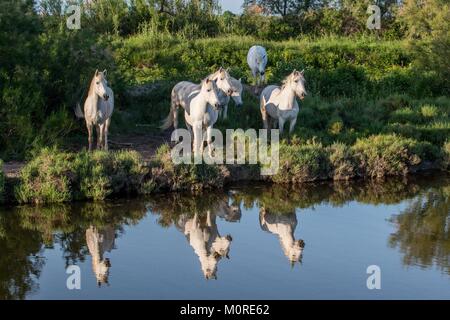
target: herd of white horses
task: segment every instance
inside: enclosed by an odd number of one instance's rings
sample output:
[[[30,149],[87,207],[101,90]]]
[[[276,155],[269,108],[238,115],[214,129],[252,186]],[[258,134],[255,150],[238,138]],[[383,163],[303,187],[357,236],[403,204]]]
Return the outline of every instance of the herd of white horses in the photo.
[[[242,95],[244,90],[241,79],[236,79],[230,76],[229,71],[221,67],[220,69],[205,78],[200,84],[184,81],[175,85],[172,91],[170,113],[161,127],[164,131],[172,126],[176,129],[178,128],[178,109],[183,108],[186,125],[193,137],[193,152],[195,156],[203,154],[203,147],[206,139],[210,156],[213,154],[212,129],[219,119],[221,112],[223,118],[227,119],[228,105],[232,99],[238,107],[243,105]],[[264,129],[279,128],[282,135],[285,123],[289,122],[289,134],[294,130],[299,110],[297,98],[303,100],[306,95],[304,72],[295,70],[287,76],[280,86],[276,85],[270,85],[264,88],[260,95],[260,108]],[[114,108],[114,95],[112,89],[108,86],[106,70],[102,72],[97,70],[91,81],[87,98],[84,105],[84,115],[79,104],[75,111],[77,117],[85,119],[88,131],[89,151],[93,151],[94,143],[94,127],[97,133],[97,148],[108,150],[108,132]],[[260,46],[252,46],[248,52],[247,61],[258,87],[265,83],[268,58],[266,49]]]
[[[232,223],[239,221],[242,214],[239,206],[229,205],[227,200],[223,199],[214,210],[210,210],[204,215],[184,213],[179,215],[175,223],[176,229],[182,233],[198,258],[203,275],[208,280],[217,278],[218,263],[223,257],[228,259],[233,239],[231,235],[221,236],[218,229],[217,217]],[[300,239],[295,239],[294,233],[297,226],[297,218],[295,212],[281,215],[269,211],[262,207],[259,214],[259,222],[262,230],[278,237],[283,253],[292,265],[301,261],[305,242]],[[110,225],[102,228],[91,226],[86,230],[86,242],[92,258],[92,268],[99,286],[108,283],[109,273],[111,262],[104,254],[113,250],[116,235],[114,227]]]

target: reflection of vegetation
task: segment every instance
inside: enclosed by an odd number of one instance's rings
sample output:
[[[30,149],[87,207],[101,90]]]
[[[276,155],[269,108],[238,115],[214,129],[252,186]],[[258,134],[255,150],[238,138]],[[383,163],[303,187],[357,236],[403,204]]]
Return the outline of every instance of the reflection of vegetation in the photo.
[[[394,204],[415,196],[421,188],[432,185],[436,187],[442,186],[448,184],[448,179],[444,178],[430,177],[390,180],[380,184],[373,181],[365,182],[361,181],[349,183],[347,182],[326,182],[319,184],[311,184],[301,185],[295,188],[296,189],[283,186],[263,186],[248,188],[242,193],[239,192],[233,196],[236,203],[243,203],[245,208],[252,208],[256,202],[258,207],[263,207],[273,213],[283,214],[292,212],[297,208],[307,208],[315,205],[324,204],[329,204],[333,206],[341,206],[350,201],[357,201],[363,203],[378,205],[379,204]]]
[[[433,188],[428,190],[412,201],[408,208],[392,219],[397,227],[397,231],[392,235],[389,241],[392,247],[398,247],[404,255],[403,261],[405,265],[419,265],[423,267],[429,267],[436,265],[450,275],[450,186],[439,189]]]
[[[161,195],[146,199],[147,210],[159,216],[159,223],[167,228],[177,222],[182,214],[205,216],[208,211],[228,221],[237,221],[240,217],[239,207],[250,208],[257,207],[273,214],[292,214],[297,208],[308,208],[321,204],[341,206],[351,201],[356,201],[373,205],[398,203],[407,199],[414,199],[408,208],[393,220],[398,227],[397,232],[391,237],[390,242],[393,247],[399,247],[404,254],[406,264],[420,264],[426,266],[437,264],[450,273],[450,200],[450,177],[427,176],[423,178],[417,177],[406,180],[390,180],[382,184],[361,182],[354,183],[340,182],[329,182],[312,185],[303,185],[295,189],[282,186],[259,185],[233,189],[228,197],[225,193],[210,193],[197,196],[177,194]],[[61,246],[66,264],[71,264],[83,261],[89,253],[86,244],[86,230],[92,226],[100,229],[112,225],[114,232],[121,234],[125,225],[136,224],[145,216],[146,210],[142,200],[117,201],[43,207],[23,206],[9,209],[0,213],[0,299],[22,299],[38,288],[36,282],[44,263],[39,257],[42,247]]]
[[[112,225],[117,226],[117,230],[121,232],[124,225],[135,224],[143,218],[145,214],[144,208],[137,201],[131,202],[132,201],[119,204],[109,203],[89,203],[79,206],[64,206],[64,205],[44,207],[42,208],[29,206],[17,208],[17,214],[20,216],[23,227],[32,230],[38,231],[42,236],[42,240],[46,246],[51,246],[55,243],[59,244],[63,250],[66,264],[72,264],[78,261],[84,261],[87,252],[85,237],[86,230],[91,226],[95,226],[99,227]]]
[[[43,260],[38,257],[41,250],[40,234],[35,231],[26,229],[21,226],[20,219],[17,215],[0,215],[0,300],[11,299],[24,299],[27,293],[33,292],[39,288],[34,279],[39,276],[43,265]]]
[[[56,244],[62,248],[64,257],[67,265],[83,261],[88,253],[86,245],[86,231],[91,225],[100,227],[111,225],[120,233],[125,225],[135,224],[145,216],[145,211],[140,202],[107,203],[90,203],[74,206],[67,206],[63,205],[44,207],[37,207],[27,206],[12,208],[4,212],[0,211],[0,299],[23,299],[38,288],[35,281],[39,276],[45,260],[39,258],[43,246],[52,247]]]

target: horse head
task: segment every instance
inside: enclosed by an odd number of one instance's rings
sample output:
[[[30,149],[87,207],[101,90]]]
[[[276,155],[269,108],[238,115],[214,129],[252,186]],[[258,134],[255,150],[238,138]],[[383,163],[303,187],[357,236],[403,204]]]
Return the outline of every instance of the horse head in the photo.
[[[267,60],[267,54],[263,48],[261,46],[260,50],[258,50],[255,56],[255,60],[256,66],[260,75],[263,76],[265,76],[265,72]]]
[[[109,270],[111,266],[110,260],[107,257],[106,259],[97,261],[93,261],[93,270],[95,274],[97,282],[97,283],[99,287],[104,284],[108,284],[109,274]]]
[[[228,235],[224,237],[217,237],[217,238],[212,245],[212,251],[214,252],[214,256],[219,260],[223,257],[229,258],[229,253],[231,245],[232,239],[231,235]]]
[[[307,94],[305,87],[304,69],[301,72],[294,70],[290,76],[288,78],[287,83],[295,93],[301,100],[303,100]]]
[[[231,78],[228,70],[223,68],[224,67],[220,67],[220,69],[216,72],[210,76],[210,79],[215,81],[217,85],[218,88],[224,92],[229,96],[232,96],[233,92],[233,87]]]
[[[209,104],[215,108],[217,110],[219,110],[220,106],[220,102],[218,97],[218,93],[216,81],[209,79],[211,78],[206,78],[206,79],[202,81],[201,89],[200,94],[207,102]]]
[[[284,248],[285,254],[287,257],[291,262],[293,264],[297,262],[301,262],[302,258],[303,251],[305,246],[305,242],[302,239],[294,241],[289,247]]]
[[[242,97],[243,91],[242,79],[237,80],[232,78],[231,80],[232,82],[232,92],[231,96],[236,105],[236,106],[240,107],[244,104],[243,103]]]
[[[107,89],[107,79],[106,81],[107,70],[102,71],[104,72],[99,72],[97,69],[96,71],[92,82],[95,93],[96,94],[102,99],[106,101],[108,101],[110,97],[109,97]]]

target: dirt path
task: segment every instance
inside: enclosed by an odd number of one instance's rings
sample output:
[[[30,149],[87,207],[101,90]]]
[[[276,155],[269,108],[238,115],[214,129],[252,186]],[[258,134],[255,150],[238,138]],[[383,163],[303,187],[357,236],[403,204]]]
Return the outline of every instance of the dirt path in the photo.
[[[140,153],[145,161],[151,160],[154,156],[158,147],[165,143],[170,143],[170,132],[166,132],[168,133],[140,135],[136,134],[130,135],[119,135],[111,136],[109,145],[111,150],[134,150]],[[4,162],[3,169],[7,178],[14,178],[19,176],[21,169],[25,166],[26,162],[13,161],[9,162]],[[75,152],[87,147],[88,146],[74,146],[69,148],[70,150]]]

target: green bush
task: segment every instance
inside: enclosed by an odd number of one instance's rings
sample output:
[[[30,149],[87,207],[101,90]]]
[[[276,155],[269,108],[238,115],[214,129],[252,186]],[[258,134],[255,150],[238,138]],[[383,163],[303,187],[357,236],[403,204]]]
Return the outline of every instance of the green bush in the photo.
[[[313,181],[327,178],[330,171],[330,166],[326,149],[320,144],[314,142],[310,142],[305,144],[291,145],[283,143],[280,146],[280,166],[278,171],[272,178],[273,182],[284,184],[305,182],[308,181]]]
[[[16,188],[16,198],[21,203],[47,203],[66,202],[72,200],[71,181],[71,172],[72,174],[71,164],[74,159],[74,155],[62,152],[58,152],[54,149],[46,149],[42,150],[40,154],[29,162],[23,169],[21,173],[21,183]]]
[[[375,178],[383,178],[387,176],[403,176],[410,172],[411,167],[420,165],[425,160],[437,160],[437,154],[435,149],[431,144],[423,142],[418,142],[412,139],[403,138],[397,135],[375,135],[363,139],[359,139],[352,148],[355,153],[355,156],[358,162],[358,170],[360,175]]]
[[[348,180],[353,178],[356,176],[356,172],[357,166],[356,166],[354,154],[352,149],[346,145],[342,143],[335,143],[329,147],[329,159],[331,167],[331,177],[335,180]]]
[[[29,162],[21,172],[21,182],[16,188],[16,198],[21,203],[53,203],[84,199],[93,200],[103,200],[112,195],[126,193],[139,193],[142,179],[147,173],[140,156],[137,152],[131,151],[112,152],[110,153],[98,151],[93,153],[83,152],[77,154],[61,152],[55,149],[44,148],[39,155]]]
[[[218,188],[222,188],[224,184],[224,174],[221,167],[216,165],[198,164],[200,165],[188,164],[183,164],[175,165],[171,159],[170,148],[166,143],[157,150],[156,158],[152,166],[152,171],[151,180],[145,183],[151,186],[157,185],[159,189],[174,191],[200,191],[204,189]]]

